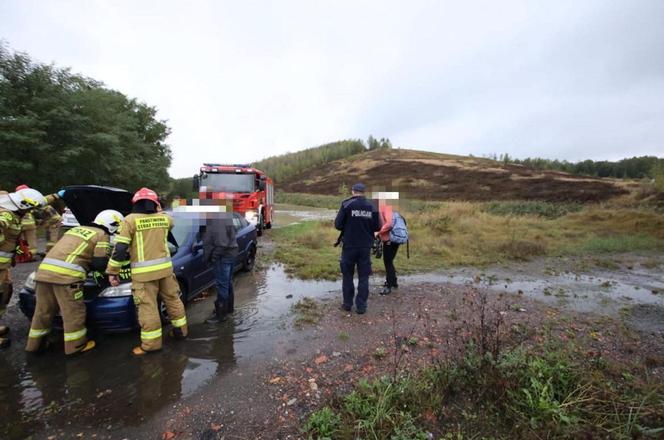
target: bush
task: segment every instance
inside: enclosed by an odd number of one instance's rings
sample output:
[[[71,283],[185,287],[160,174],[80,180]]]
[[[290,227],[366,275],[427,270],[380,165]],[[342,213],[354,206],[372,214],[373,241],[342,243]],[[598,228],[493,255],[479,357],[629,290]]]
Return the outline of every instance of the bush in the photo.
[[[495,215],[509,215],[516,216],[531,215],[551,219],[559,218],[573,212],[577,212],[582,209],[582,205],[577,203],[555,203],[540,201],[518,201],[498,202],[485,203],[482,210]]]

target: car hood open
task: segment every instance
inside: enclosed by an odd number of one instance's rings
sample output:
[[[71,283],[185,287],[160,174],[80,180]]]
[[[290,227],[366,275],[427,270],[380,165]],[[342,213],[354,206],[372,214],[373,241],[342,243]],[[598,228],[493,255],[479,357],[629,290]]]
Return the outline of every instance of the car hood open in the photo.
[[[126,216],[132,211],[132,194],[125,190],[116,188],[92,185],[75,185],[63,188],[65,191],[63,199],[66,204],[81,225],[89,225],[100,211],[107,209],[114,209]]]

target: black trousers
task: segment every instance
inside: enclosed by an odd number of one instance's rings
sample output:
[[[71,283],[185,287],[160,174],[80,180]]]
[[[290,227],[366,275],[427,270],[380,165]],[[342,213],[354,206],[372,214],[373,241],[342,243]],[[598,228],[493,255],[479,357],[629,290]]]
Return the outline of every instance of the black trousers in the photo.
[[[385,267],[386,275],[386,283],[388,287],[398,287],[395,267],[393,263],[400,245],[397,243],[387,242],[383,242],[383,259]]]

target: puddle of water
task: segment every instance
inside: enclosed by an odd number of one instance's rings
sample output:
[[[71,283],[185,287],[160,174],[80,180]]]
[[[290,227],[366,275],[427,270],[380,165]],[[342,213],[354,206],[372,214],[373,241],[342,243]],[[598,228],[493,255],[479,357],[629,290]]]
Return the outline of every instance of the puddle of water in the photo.
[[[182,342],[166,341],[164,351],[134,359],[128,352],[138,341],[138,334],[114,335],[98,335],[98,349],[78,358],[66,359],[58,347],[41,356],[27,356],[23,351],[28,325],[25,321],[22,328],[13,327],[14,346],[0,357],[0,413],[8,424],[0,429],[0,438],[24,438],[46,427],[54,428],[72,421],[82,425],[122,427],[137,425],[166,406],[191,395],[215,377],[271,355],[274,349],[274,335],[283,324],[279,317],[288,312],[292,304],[305,297],[321,297],[338,288],[338,282],[290,280],[281,266],[275,265],[268,269],[247,274],[237,274],[235,278],[236,311],[232,318],[220,325],[211,325],[204,322],[213,309],[214,296],[187,306],[191,337]]]
[[[277,204],[275,211],[275,223],[274,227],[277,228],[286,226],[304,221],[321,220],[333,220],[336,214],[336,211],[323,208],[308,207],[295,205],[283,204]]]
[[[492,267],[487,269],[461,268],[451,269],[445,272],[414,275],[401,277],[406,283],[416,283],[427,282],[477,286],[500,292],[522,294],[565,309],[583,312],[596,312],[614,316],[622,307],[635,304],[654,305],[664,305],[664,295],[652,292],[664,292],[664,280],[658,273],[647,271],[594,271],[590,274],[577,274],[570,272],[556,272],[545,274],[529,265],[508,268]]]

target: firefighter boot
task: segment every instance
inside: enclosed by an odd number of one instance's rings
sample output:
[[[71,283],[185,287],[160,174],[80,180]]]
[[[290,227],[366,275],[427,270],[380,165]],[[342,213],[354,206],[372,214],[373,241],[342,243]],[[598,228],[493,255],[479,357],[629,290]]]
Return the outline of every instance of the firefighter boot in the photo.
[[[77,353],[84,353],[89,351],[95,348],[96,344],[94,340],[88,340],[86,343]]]
[[[212,324],[219,324],[225,321],[227,317],[226,315],[227,305],[225,302],[215,301],[214,305],[215,307],[212,316],[205,322]]]

